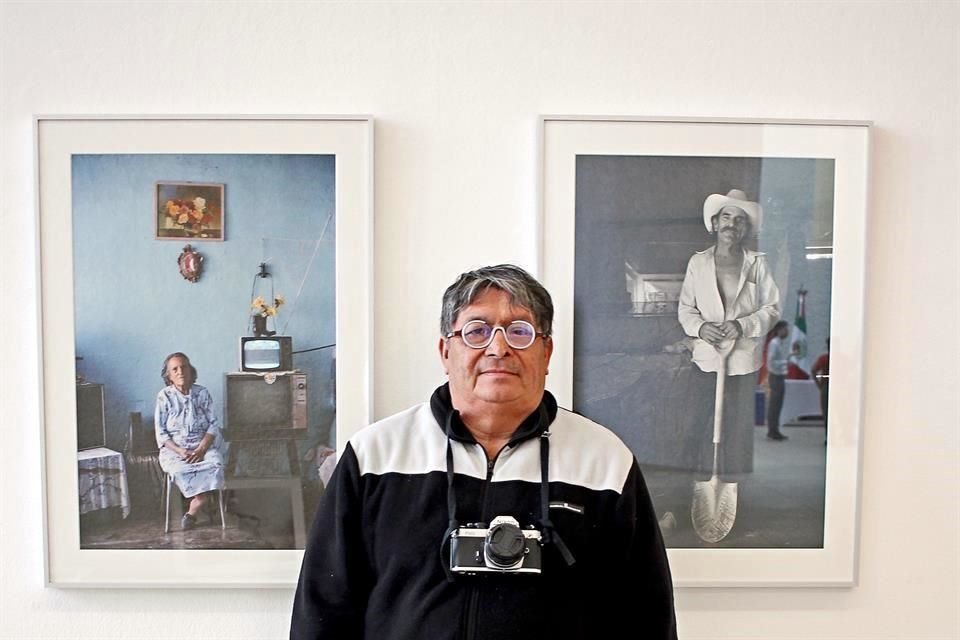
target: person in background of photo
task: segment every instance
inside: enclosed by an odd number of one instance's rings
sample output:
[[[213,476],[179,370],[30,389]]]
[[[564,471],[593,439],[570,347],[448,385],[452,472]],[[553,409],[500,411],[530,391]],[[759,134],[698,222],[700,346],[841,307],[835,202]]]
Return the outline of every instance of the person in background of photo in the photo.
[[[785,382],[788,371],[788,366],[795,350],[789,340],[790,329],[787,322],[781,320],[776,323],[771,331],[772,337],[767,348],[767,381],[769,388],[769,397],[766,420],[768,432],[766,437],[775,441],[783,441],[789,438],[780,432],[779,423],[785,395]]]
[[[430,400],[359,431],[347,443],[319,507],[306,548],[292,612],[290,639],[451,640],[462,637],[573,640],[621,637],[627,627],[648,640],[675,640],[677,636],[671,577],[666,554],[645,481],[631,451],[611,431],[559,406],[544,384],[554,346],[551,334],[553,310],[550,294],[525,271],[512,265],[500,265],[463,273],[443,295],[438,352],[449,381],[435,390]]]
[[[157,444],[160,449],[159,463],[164,472],[171,476],[185,498],[191,498],[188,510],[181,519],[182,529],[188,530],[196,526],[198,514],[206,505],[211,493],[224,488],[224,471],[223,458],[219,449],[220,433],[211,395],[205,387],[196,384],[197,370],[184,353],[175,352],[165,358],[161,372],[165,387],[157,394],[155,410],[155,428]]]
[[[718,372],[727,347],[724,415],[723,420],[724,432],[721,449],[730,468],[740,471],[752,469],[753,433],[753,401],[755,382],[753,374],[762,366],[764,339],[770,328],[780,317],[780,292],[772,276],[764,254],[750,249],[748,245],[759,231],[762,220],[762,209],[757,202],[749,201],[744,191],[733,189],[726,194],[711,194],[706,198],[703,207],[703,224],[715,237],[714,245],[693,255],[688,263],[679,298],[678,319],[685,333],[693,339],[692,359],[701,372]],[[700,399],[702,416],[697,423],[712,424],[713,395],[704,393],[705,397]]]
[[[825,433],[825,445],[828,426],[829,382],[829,362],[830,338],[826,338],[826,344],[827,350],[818,356],[811,369],[811,373],[815,383],[819,390],[821,411],[824,423]]]

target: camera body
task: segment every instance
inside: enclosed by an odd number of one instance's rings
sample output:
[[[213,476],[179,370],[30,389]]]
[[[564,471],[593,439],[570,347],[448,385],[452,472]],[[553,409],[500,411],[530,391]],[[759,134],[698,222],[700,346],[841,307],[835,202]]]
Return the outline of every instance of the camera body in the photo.
[[[498,516],[492,520],[488,527],[483,523],[473,523],[452,532],[450,536],[450,568],[453,572],[468,575],[489,573],[541,574],[541,532],[532,527],[521,529],[517,520],[509,516]]]

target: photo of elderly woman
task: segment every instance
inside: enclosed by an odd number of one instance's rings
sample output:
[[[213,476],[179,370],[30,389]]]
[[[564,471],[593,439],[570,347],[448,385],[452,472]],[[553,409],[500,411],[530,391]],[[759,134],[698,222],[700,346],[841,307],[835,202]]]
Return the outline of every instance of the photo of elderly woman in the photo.
[[[220,448],[222,444],[217,417],[209,390],[196,383],[197,369],[192,365],[188,356],[176,351],[164,360],[162,378],[166,385],[157,395],[155,413],[155,427],[160,466],[168,476],[167,491],[171,490],[171,481],[190,502],[188,511],[182,515],[181,528],[187,530],[194,528],[201,513],[209,500],[224,489],[224,464]],[[224,525],[221,500],[220,525]],[[169,529],[169,505],[167,525]]]
[[[74,154],[71,158],[71,181],[79,544],[80,549],[185,550],[189,549],[300,550],[329,475],[320,468],[335,461],[336,241],[336,161],[330,154],[144,154]],[[157,207],[164,204],[158,186],[174,181],[189,196],[194,187],[215,184],[222,193],[220,214],[230,216],[229,233],[215,238],[200,233],[180,239],[156,237]]]

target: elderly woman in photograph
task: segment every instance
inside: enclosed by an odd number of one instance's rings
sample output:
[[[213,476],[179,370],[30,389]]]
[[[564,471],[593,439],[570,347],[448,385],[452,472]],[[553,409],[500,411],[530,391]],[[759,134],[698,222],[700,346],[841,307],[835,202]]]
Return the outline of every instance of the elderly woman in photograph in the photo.
[[[195,384],[197,371],[184,353],[176,352],[166,357],[161,373],[165,386],[157,395],[155,413],[155,427],[160,466],[173,480],[184,496],[191,499],[188,511],[182,517],[181,524],[184,531],[193,528],[197,522],[197,516],[211,497],[211,493],[224,487],[223,458],[217,446],[220,439],[218,422],[214,410],[212,397],[205,387]]]

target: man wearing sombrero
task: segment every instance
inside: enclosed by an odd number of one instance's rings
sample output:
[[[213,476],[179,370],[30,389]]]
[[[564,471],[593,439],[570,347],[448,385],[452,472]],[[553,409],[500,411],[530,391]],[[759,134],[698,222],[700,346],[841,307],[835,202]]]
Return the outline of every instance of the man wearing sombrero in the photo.
[[[762,366],[764,337],[780,316],[780,293],[762,253],[746,248],[759,229],[762,221],[762,209],[758,203],[748,200],[744,191],[733,189],[726,194],[711,194],[706,198],[703,208],[703,221],[708,231],[715,235],[715,245],[693,255],[689,260],[679,300],[678,316],[685,333],[694,339],[692,358],[702,372],[717,372],[725,362],[727,404],[747,402],[742,411],[734,411],[740,422],[753,422],[742,418],[750,414],[754,386],[752,374]],[[749,448],[752,457],[752,430],[725,419],[731,437],[724,440],[743,440],[742,445]],[[783,437],[778,433],[767,435],[776,441]]]

